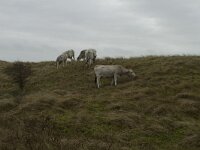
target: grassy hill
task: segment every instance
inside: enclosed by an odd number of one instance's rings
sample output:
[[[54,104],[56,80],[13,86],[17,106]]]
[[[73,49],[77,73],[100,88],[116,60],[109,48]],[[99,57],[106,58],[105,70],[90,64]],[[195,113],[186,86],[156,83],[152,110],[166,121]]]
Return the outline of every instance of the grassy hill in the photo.
[[[47,149],[51,150],[58,149],[74,150],[78,149],[85,150],[152,150],[196,150],[200,148],[200,57],[194,56],[174,56],[170,57],[146,57],[126,59],[112,59],[98,60],[96,64],[120,64],[128,68],[132,68],[139,77],[131,81],[125,77],[120,78],[117,87],[110,87],[111,79],[103,79],[103,86],[98,90],[94,83],[94,76],[91,69],[86,69],[83,63],[71,63],[63,69],[57,70],[54,62],[31,63],[33,74],[29,79],[22,97],[16,93],[17,88],[3,72],[3,69],[7,67],[11,63],[0,61],[0,149],[5,150],[15,149],[26,150]]]

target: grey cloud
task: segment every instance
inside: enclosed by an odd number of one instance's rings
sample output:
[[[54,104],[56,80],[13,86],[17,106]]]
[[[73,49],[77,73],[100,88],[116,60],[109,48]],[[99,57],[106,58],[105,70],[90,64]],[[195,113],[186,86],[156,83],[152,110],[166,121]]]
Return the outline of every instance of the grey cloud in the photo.
[[[8,1],[0,1],[0,59],[9,60],[28,60],[32,61],[53,60],[60,53],[64,50],[72,48],[76,50],[76,56],[81,49],[90,48],[96,48],[100,57],[111,56],[119,57],[121,56],[128,57],[133,56],[156,55],[189,54],[200,55],[200,33],[199,29],[200,23],[200,12],[199,8],[200,2],[195,0],[171,0],[167,1],[161,0],[142,0],[138,1],[134,0],[111,0],[107,1],[97,0],[61,0],[57,1],[49,0],[41,0],[37,1],[33,0],[12,0]]]

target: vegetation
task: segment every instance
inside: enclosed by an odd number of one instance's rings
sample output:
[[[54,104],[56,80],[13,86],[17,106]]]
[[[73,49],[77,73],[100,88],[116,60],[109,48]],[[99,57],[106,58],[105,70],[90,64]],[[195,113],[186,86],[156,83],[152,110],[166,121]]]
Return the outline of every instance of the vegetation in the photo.
[[[26,83],[27,79],[31,74],[32,73],[31,68],[31,66],[22,62],[16,62],[6,68],[5,69],[5,73],[12,78],[13,82],[17,84],[21,90],[23,90]]]
[[[155,57],[145,57],[125,59],[121,58],[116,59],[108,58],[104,60],[97,60],[96,64],[121,64],[126,67],[134,70],[138,78],[130,81],[127,77],[120,78],[117,87],[110,87],[110,79],[102,79],[103,85],[99,90],[94,83],[94,76],[91,69],[84,68],[84,63],[78,62],[73,62],[62,69],[56,69],[55,62],[30,63],[33,72],[24,88],[25,92],[20,104],[16,105],[14,92],[17,87],[3,71],[7,67],[12,64],[5,62],[0,62],[0,149],[18,149],[22,150],[31,149],[44,149],[95,150],[165,150],[198,150],[200,146],[200,57],[194,56],[185,56]]]

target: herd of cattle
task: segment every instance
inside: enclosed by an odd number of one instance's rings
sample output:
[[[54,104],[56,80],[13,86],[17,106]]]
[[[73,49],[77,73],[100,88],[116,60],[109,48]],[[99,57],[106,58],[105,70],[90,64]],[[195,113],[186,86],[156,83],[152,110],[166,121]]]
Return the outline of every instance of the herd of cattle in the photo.
[[[98,88],[100,87],[101,83],[100,81],[101,77],[107,77],[112,78],[111,86],[112,85],[117,85],[117,79],[119,76],[126,75],[131,78],[137,77],[136,76],[132,69],[128,69],[120,65],[97,65],[94,67],[95,79],[95,83],[96,83]],[[95,49],[84,49],[86,50],[82,50],[77,58],[77,61],[84,60],[88,66],[91,67],[92,64],[96,62],[95,61],[97,57],[97,53]],[[73,49],[66,51],[57,57],[56,62],[57,70],[62,63],[64,67],[65,66],[67,62],[67,59],[75,60],[75,53]]]
[[[80,53],[80,54],[77,59],[78,61],[82,59],[85,60],[86,60],[86,64],[90,66],[94,63],[97,56],[96,51],[95,49],[85,49],[87,50],[82,50]],[[67,63],[67,59],[75,60],[75,54],[74,50],[71,49],[71,50],[66,51],[57,57],[56,63],[57,65],[57,69],[58,69],[60,64],[63,64],[63,66]]]

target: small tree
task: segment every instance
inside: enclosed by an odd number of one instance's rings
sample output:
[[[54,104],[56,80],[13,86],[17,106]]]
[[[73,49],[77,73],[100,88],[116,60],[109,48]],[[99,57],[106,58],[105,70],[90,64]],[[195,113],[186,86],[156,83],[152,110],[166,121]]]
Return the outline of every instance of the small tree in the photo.
[[[14,62],[13,64],[9,66],[5,69],[5,73],[12,78],[13,82],[17,84],[21,90],[23,90],[26,83],[27,82],[27,78],[32,74],[32,70],[30,65],[26,63],[20,62]]]

